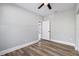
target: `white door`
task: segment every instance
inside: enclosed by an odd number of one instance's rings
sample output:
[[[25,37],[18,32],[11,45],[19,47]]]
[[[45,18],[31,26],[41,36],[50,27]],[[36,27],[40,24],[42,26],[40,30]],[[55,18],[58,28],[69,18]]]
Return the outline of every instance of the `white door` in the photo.
[[[50,38],[50,27],[49,23],[50,25],[49,20],[45,20],[47,21],[43,21],[42,24],[42,39],[44,39],[49,40]]]
[[[38,24],[39,28],[38,26],[38,33],[39,31],[38,36],[39,41],[42,37],[42,23],[40,21]]]

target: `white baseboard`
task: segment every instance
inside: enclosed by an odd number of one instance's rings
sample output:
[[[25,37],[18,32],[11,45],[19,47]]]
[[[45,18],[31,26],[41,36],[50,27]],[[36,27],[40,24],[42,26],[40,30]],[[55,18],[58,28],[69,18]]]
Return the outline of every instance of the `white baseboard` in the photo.
[[[75,50],[78,51],[78,49],[79,48],[75,47]]]
[[[75,44],[68,42],[60,41],[52,39],[51,40],[51,41],[63,44],[75,47]]]
[[[0,50],[0,55],[5,55],[3,54],[9,53],[18,49],[31,45],[38,42],[40,40],[38,40],[28,43],[18,46],[11,48],[1,51]]]
[[[78,47],[75,47],[75,50],[79,52],[79,51]]]

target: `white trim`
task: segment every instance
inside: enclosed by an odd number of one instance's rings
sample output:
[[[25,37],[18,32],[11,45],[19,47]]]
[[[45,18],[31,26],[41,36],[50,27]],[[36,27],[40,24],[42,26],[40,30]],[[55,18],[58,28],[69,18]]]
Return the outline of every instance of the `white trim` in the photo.
[[[79,52],[79,51],[78,47],[75,47],[75,50]]]
[[[51,41],[59,43],[64,44],[75,47],[75,44],[68,42],[60,41],[52,39],[51,40]]]
[[[0,55],[5,55],[3,54],[9,53],[18,49],[31,45],[38,42],[40,40],[38,40],[28,43],[21,45],[11,48],[1,51],[0,50]]]
[[[75,50],[78,51],[78,49],[79,48],[75,47]]]

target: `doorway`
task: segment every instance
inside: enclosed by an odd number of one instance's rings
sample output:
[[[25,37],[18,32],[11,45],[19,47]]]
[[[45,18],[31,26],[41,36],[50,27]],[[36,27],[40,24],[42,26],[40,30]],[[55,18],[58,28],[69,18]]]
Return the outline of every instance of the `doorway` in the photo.
[[[49,40],[50,40],[50,21],[48,20],[46,20],[42,22],[42,39]]]

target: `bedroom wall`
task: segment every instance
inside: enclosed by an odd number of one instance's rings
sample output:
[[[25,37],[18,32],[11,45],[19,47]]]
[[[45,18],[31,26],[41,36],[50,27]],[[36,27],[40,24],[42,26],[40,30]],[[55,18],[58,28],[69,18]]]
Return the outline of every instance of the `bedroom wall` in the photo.
[[[27,43],[37,40],[38,40],[38,21],[40,21],[42,19],[41,16],[35,14],[21,8],[15,5],[11,4],[0,4],[0,51],[1,51],[14,47]]]
[[[78,50],[79,52],[79,4],[77,4],[76,13],[76,50]]]
[[[49,15],[49,16],[44,18],[44,20],[50,20],[51,24],[51,39],[49,39],[55,41],[53,40],[57,41],[60,41],[65,43],[66,42],[70,43],[74,45],[75,44],[74,35],[75,35],[74,32],[74,26],[75,16],[73,8],[72,10],[61,11],[59,12],[55,12],[51,15]]]

